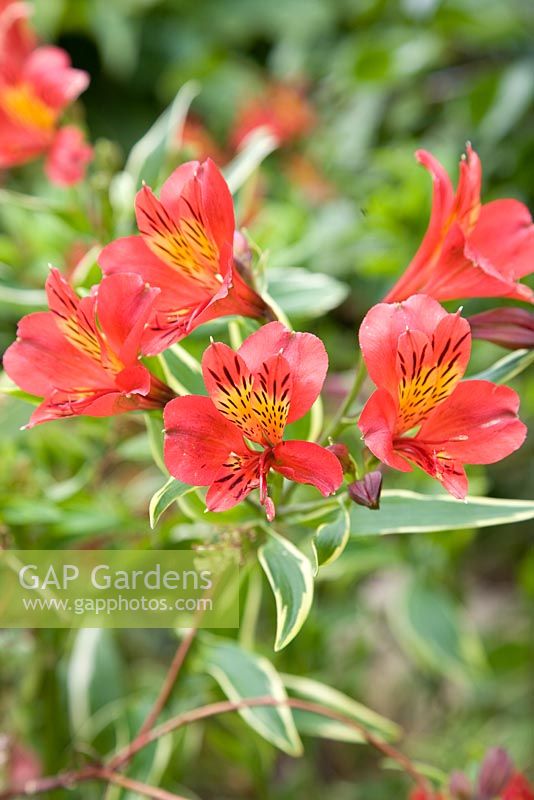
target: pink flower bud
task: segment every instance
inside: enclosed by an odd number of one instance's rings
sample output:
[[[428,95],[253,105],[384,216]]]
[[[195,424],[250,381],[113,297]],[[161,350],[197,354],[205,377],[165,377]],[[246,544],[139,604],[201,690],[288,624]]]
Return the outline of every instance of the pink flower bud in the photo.
[[[337,457],[345,474],[354,474],[354,463],[350,455],[350,453],[346,445],[342,443],[334,443],[325,448]]]
[[[508,754],[503,748],[495,747],[488,750],[480,768],[478,779],[478,797],[482,800],[492,800],[497,797],[507,785],[511,777],[513,770],[513,764]]]
[[[379,507],[382,484],[382,475],[380,471],[376,470],[366,474],[363,479],[351,483],[348,488],[350,498],[356,503],[376,511]]]
[[[526,309],[510,307],[503,307],[490,310],[468,317],[471,328],[473,338],[485,340],[509,349],[534,348],[534,314]]]
[[[252,251],[246,238],[242,232],[237,229],[234,233],[233,242],[233,246],[234,258],[239,262],[240,266],[248,269],[252,262]]]
[[[473,796],[473,792],[469,778],[463,772],[455,771],[450,776],[449,790],[451,795],[454,800],[472,800]]]

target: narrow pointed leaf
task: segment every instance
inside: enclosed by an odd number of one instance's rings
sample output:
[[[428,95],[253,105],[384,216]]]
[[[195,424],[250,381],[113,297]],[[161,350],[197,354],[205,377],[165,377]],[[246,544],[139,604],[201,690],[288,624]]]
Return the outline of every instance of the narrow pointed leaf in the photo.
[[[268,540],[259,548],[258,557],[270,583],[275,599],[277,615],[277,628],[274,650],[282,650],[299,632],[307,617],[311,607],[313,596],[313,576],[310,561],[289,541],[273,531],[269,531]]]
[[[340,505],[333,519],[320,525],[317,530],[312,542],[313,549],[316,561],[316,573],[319,567],[332,563],[341,555],[350,537],[350,518],[347,510],[344,505]]]
[[[210,636],[202,646],[202,666],[218,683],[229,700],[236,701],[254,697],[271,696],[282,701],[288,698],[282,681],[278,673],[268,660],[244,650],[234,642],[230,642]],[[289,755],[296,756],[302,754],[302,745],[290,709],[286,706],[278,707],[256,707],[246,708],[239,711],[240,716],[261,736]]]
[[[149,506],[149,516],[151,529],[154,529],[158,523],[161,516],[170,505],[180,497],[190,491],[194,491],[194,488],[171,477],[151,498]]]
[[[343,714],[352,719],[371,733],[378,735],[387,740],[394,740],[399,738],[401,731],[398,725],[370,709],[341,692],[321,682],[300,676],[285,674],[280,675],[290,695],[318,703]],[[303,733],[344,741],[362,742],[366,739],[354,729],[342,723],[322,718],[318,715],[304,711],[297,714],[295,709],[294,715],[298,723],[299,730]]]
[[[351,524],[351,536],[361,536],[400,533],[420,533],[485,527],[518,522],[534,518],[534,501],[500,499],[480,497],[468,497],[465,503],[445,495],[429,496],[406,490],[387,490],[382,493],[380,510],[372,512],[365,508],[357,506],[352,507],[350,512]]]
[[[534,363],[534,350],[521,349],[511,353],[499,360],[487,369],[473,376],[468,376],[468,379],[474,379],[487,380],[499,384],[506,383],[511,380]]]

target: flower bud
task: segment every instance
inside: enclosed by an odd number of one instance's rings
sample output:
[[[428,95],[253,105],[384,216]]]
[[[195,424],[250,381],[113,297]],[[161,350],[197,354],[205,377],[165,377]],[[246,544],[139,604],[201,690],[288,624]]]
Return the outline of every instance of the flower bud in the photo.
[[[509,349],[534,348],[534,314],[526,309],[511,307],[503,307],[490,310],[468,317],[473,338],[485,340]]]
[[[473,796],[473,792],[469,778],[463,772],[455,771],[450,776],[449,790],[453,800],[472,800]]]
[[[478,781],[478,795],[481,800],[492,800],[497,797],[507,785],[511,777],[513,770],[513,765],[511,760],[507,753],[503,748],[495,747],[488,750],[483,761],[479,772]]]
[[[366,474],[363,479],[355,481],[348,486],[349,497],[356,503],[376,511],[379,507],[383,476],[379,470],[375,470]]]
[[[244,234],[237,229],[234,233],[233,244],[233,252],[235,260],[236,260],[241,268],[245,270],[249,270],[252,263],[252,252],[248,242]]]
[[[325,448],[336,456],[340,463],[344,474],[354,474],[354,462],[346,445],[342,443],[332,443]]]

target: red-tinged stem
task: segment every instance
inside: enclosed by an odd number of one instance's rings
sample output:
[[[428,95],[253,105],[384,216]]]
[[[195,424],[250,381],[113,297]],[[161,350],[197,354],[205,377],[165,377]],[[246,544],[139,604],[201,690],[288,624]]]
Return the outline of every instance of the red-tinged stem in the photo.
[[[53,777],[29,781],[20,789],[10,789],[0,794],[0,800],[14,800],[18,797],[27,797],[60,788],[71,788],[79,783],[95,780],[110,782],[122,786],[154,800],[185,800],[179,796],[160,789],[142,784],[117,773],[117,769],[125,765],[141,750],[153,742],[184,726],[221,714],[256,707],[277,707],[284,706],[314,713],[335,720],[358,732],[365,742],[386,757],[396,762],[407,775],[420,787],[425,790],[429,789],[427,781],[408,757],[386,742],[376,737],[353,719],[340,712],[317,703],[296,698],[277,699],[270,696],[264,696],[236,701],[223,701],[204,706],[181,714],[140,735],[131,743],[116,754],[105,767],[96,765],[87,767],[76,772],[72,771]]]
[[[164,707],[176,683],[180,671],[197,632],[197,627],[192,627],[187,633],[178,647],[159,694],[142,725],[136,738],[143,736],[146,732],[152,729]]]
[[[9,789],[0,793],[0,800],[15,800],[22,797],[28,797],[59,789],[71,789],[79,784],[91,781],[97,781],[115,784],[136,793],[136,794],[156,800],[185,800],[184,797],[153,786],[148,785],[129,778],[106,767],[94,766],[90,766],[76,771],[69,771],[54,777],[35,779],[28,781],[20,787]]]
[[[351,718],[339,712],[317,703],[296,698],[277,699],[269,696],[239,700],[237,701],[223,701],[198,708],[178,715],[140,736],[108,762],[111,769],[116,769],[124,765],[139,751],[154,741],[186,725],[221,714],[254,707],[286,706],[314,713],[337,721],[357,731],[368,744],[398,764],[404,772],[410,776],[416,784],[422,788],[429,788],[426,779],[417,769],[409,758],[384,741],[376,737],[364,727]]]

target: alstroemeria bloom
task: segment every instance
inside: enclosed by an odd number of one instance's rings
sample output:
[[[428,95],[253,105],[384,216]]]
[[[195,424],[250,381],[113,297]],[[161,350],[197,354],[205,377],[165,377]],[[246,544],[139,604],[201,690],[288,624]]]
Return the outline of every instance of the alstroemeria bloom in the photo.
[[[89,296],[80,299],[57,269],[53,269],[49,274],[46,285],[50,311],[32,313],[20,320],[17,339],[4,354],[3,362],[6,373],[24,391],[45,398],[32,415],[28,427],[58,418],[81,415],[108,416],[138,409],[149,409],[163,406],[173,395],[170,389],[151,373],[139,360],[139,344],[146,323],[158,294],[158,289],[146,287],[139,275],[129,274],[106,277]]]
[[[0,167],[10,167],[23,164],[45,153],[54,161],[47,170],[50,179],[63,185],[73,182],[61,171],[60,149],[65,146],[72,151],[72,135],[67,141],[59,126],[59,119],[64,109],[76,99],[88,86],[89,78],[87,72],[71,68],[70,60],[65,50],[50,46],[36,46],[35,37],[27,24],[28,4],[16,0],[0,5]],[[84,154],[86,162],[89,152],[86,148]]]
[[[534,800],[534,787],[530,784],[522,773],[516,773],[511,779],[501,795],[502,800]]]
[[[234,263],[233,244],[235,225],[232,198],[225,180],[213,161],[208,159],[202,163],[191,161],[179,166],[163,185],[158,199],[146,185],[137,193],[136,214],[140,234],[119,239],[106,246],[100,256],[99,263],[106,274],[137,272],[149,284],[159,287],[161,291],[155,303],[155,311],[143,338],[143,352],[148,355],[156,354],[187,335],[200,324],[218,317],[234,314],[255,317],[264,317],[268,310],[266,304],[245,282]]]
[[[254,131],[263,127],[267,128],[276,138],[280,144],[286,144],[299,138],[310,131],[316,123],[316,114],[306,99],[303,92],[288,84],[274,83],[266,87],[264,93],[246,103],[238,113],[234,129],[231,135],[231,143],[236,148],[240,148],[248,136]]]
[[[409,800],[445,800],[444,795],[438,792],[434,792],[431,788],[427,790],[419,787],[410,792]]]
[[[487,464],[499,461],[520,447],[526,435],[526,428],[518,418],[519,396],[512,389],[482,380],[461,380],[470,357],[471,336],[468,322],[457,314],[449,314],[433,299],[425,295],[416,295],[401,303],[375,305],[362,322],[359,335],[360,345],[370,377],[378,387],[365,405],[358,423],[367,446],[376,457],[391,467],[406,472],[416,464],[437,480],[456,498],[465,498],[467,482],[463,464]]]
[[[450,300],[475,297],[509,297],[534,302],[534,291],[517,281],[534,270],[534,227],[528,208],[516,199],[502,199],[481,205],[481,164],[477,155],[468,144],[466,156],[461,162],[458,186],[455,195],[450,179],[442,165],[428,151],[418,150],[415,157],[431,172],[433,180],[433,196],[431,218],[421,245],[404,274],[384,298],[385,302],[401,301],[416,293],[425,293],[438,300]]]
[[[271,468],[292,481],[313,485],[325,496],[332,494],[343,483],[342,469],[336,456],[316,443],[282,439],[286,425],[304,416],[309,410],[321,391],[329,360],[322,342],[310,333],[291,333],[280,322],[272,322],[250,335],[237,352],[222,343],[214,343],[205,351],[202,362],[203,377],[210,397],[184,396],[171,401],[165,408],[165,462],[171,474],[181,481],[197,486],[209,486],[206,499],[207,508],[212,511],[227,510],[240,502],[254,489],[259,488],[261,501],[270,521],[274,516],[274,506],[268,495],[267,477]]]

